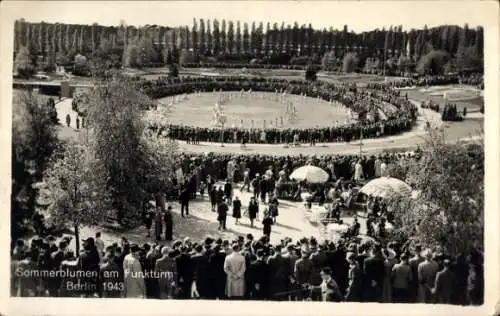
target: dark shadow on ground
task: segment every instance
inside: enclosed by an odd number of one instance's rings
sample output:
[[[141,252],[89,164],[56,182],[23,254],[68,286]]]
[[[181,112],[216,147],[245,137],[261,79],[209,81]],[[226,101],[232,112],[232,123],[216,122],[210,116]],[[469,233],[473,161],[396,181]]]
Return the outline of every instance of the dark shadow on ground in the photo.
[[[282,224],[279,221],[275,224],[274,225],[278,227],[282,227],[288,229],[296,231],[301,231],[301,230],[294,227],[288,225]],[[279,220],[279,215],[278,218]]]

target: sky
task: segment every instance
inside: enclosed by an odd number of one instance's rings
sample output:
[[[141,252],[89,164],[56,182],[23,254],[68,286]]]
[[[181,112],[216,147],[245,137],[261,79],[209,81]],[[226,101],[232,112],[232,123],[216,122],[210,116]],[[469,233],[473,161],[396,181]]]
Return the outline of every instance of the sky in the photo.
[[[173,27],[183,25],[192,25],[193,18],[237,20],[244,22],[264,22],[292,24],[296,20],[300,25],[311,23],[314,28],[334,28],[341,29],[347,23],[349,30],[360,32],[395,25],[402,25],[404,29],[421,28],[426,24],[430,27],[445,24],[463,25],[467,22],[471,28],[480,25],[484,26],[488,13],[491,18],[492,2],[460,0],[450,1],[439,0],[429,1],[422,0],[418,1],[395,0],[389,1],[345,1],[151,1],[91,1],[3,1],[2,6],[2,14],[6,14],[13,19],[23,18],[30,22],[53,22],[83,24],[119,25],[122,19],[129,25],[138,25],[154,24]]]

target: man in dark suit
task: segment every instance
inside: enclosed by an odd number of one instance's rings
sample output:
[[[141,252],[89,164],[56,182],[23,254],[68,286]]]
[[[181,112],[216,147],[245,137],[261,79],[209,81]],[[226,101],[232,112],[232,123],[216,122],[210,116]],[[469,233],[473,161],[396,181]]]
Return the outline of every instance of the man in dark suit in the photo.
[[[196,283],[196,287],[199,295],[202,300],[208,298],[208,293],[210,285],[208,278],[208,258],[203,252],[203,246],[200,244],[195,247],[195,253],[192,257],[193,268],[194,274],[194,280]]]
[[[268,267],[264,259],[264,251],[260,248],[256,253],[257,259],[250,263],[249,267],[246,273],[248,275],[249,289],[249,295],[250,299],[257,300],[263,300],[267,299],[267,285],[269,280],[268,278],[269,274]]]
[[[173,296],[174,288],[176,287],[177,273],[177,269],[175,259],[173,256],[174,252],[169,253],[169,249],[166,246],[161,249],[161,257],[155,261],[155,272],[161,273],[161,276],[158,280],[160,299],[172,298]]]
[[[191,288],[193,280],[194,274],[193,267],[193,263],[190,255],[189,254],[189,249],[185,246],[181,246],[181,253],[175,258],[178,275],[177,283],[179,286],[180,292],[179,299],[190,299]]]
[[[113,259],[114,259],[114,255],[112,251],[108,251],[105,256],[104,261],[100,268],[99,275],[100,287],[99,296],[103,298],[117,298],[121,296],[124,290],[124,285],[120,277],[120,272],[119,268]]]
[[[55,272],[61,268],[61,264],[65,259],[65,254],[67,250],[67,244],[64,240],[59,243],[59,249],[56,251],[51,253],[50,261],[50,269]],[[60,287],[62,278],[56,275],[48,284],[49,296],[58,296],[58,291]]]
[[[372,255],[364,260],[364,276],[365,282],[363,282],[365,289],[365,293],[364,297],[365,301],[370,302],[378,302],[382,299],[383,286],[383,282],[385,274],[385,259],[382,254],[382,246],[378,243],[376,243],[372,252]]]
[[[363,289],[362,278],[363,276],[357,260],[356,259],[356,255],[350,251],[347,256],[347,260],[349,263],[349,271],[348,273],[349,281],[345,296],[345,301],[358,302],[362,302],[362,293]]]
[[[231,180],[228,178],[225,183],[224,186],[224,195],[226,202],[226,203],[230,204],[232,203],[232,199],[233,191]]]
[[[313,267],[311,262],[309,258],[309,252],[305,249],[301,249],[301,258],[297,260],[295,264],[294,273],[295,279],[298,285],[304,289],[311,285],[312,274]],[[309,294],[305,291],[300,295],[299,299],[304,298]]]
[[[286,259],[282,257],[281,253],[282,249],[281,245],[276,245],[274,250],[274,254],[268,258],[267,262],[269,274],[269,289],[271,297],[269,299],[273,300],[283,301],[288,297],[282,293],[287,291],[288,287],[289,278],[286,273],[287,269],[287,263]]]
[[[443,262],[443,269],[437,273],[436,277],[435,286],[432,290],[436,301],[436,303],[443,304],[451,304],[456,284],[456,278],[453,272],[451,271],[450,266],[451,265],[450,260],[446,259]]]
[[[186,213],[186,216],[189,216],[189,207],[190,193],[187,188],[188,187],[184,187],[181,192],[179,197],[181,206],[181,216],[184,217],[184,209]]]
[[[412,302],[417,302],[418,300],[418,289],[419,285],[418,280],[418,268],[419,264],[423,262],[425,260],[422,255],[422,249],[421,245],[416,245],[414,251],[414,256],[409,260],[409,264],[412,272],[412,282],[410,286],[410,291],[409,295]]]
[[[222,300],[225,296],[226,279],[226,275],[224,269],[224,264],[226,253],[221,249],[222,240],[218,240],[214,248],[212,253],[209,258],[209,278],[211,287],[210,288],[210,293],[209,298],[214,299],[218,298]]]
[[[218,215],[217,219],[219,223],[219,230],[226,230],[226,223],[228,208],[227,204],[223,201],[218,204],[217,209]]]

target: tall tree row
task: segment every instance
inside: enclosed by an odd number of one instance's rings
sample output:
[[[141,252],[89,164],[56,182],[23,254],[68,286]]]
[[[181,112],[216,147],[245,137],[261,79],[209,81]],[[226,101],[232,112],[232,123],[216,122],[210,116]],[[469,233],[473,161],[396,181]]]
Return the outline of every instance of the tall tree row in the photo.
[[[109,27],[96,24],[88,25],[40,23],[31,23],[22,19],[15,22],[14,52],[18,53],[25,47],[32,56],[65,56],[70,62],[77,53],[90,57],[98,50],[120,49],[124,55],[132,41],[136,43],[141,38],[148,38],[156,53],[174,50],[192,50],[200,56],[217,56],[226,54],[243,55],[250,53],[256,57],[261,57],[285,53],[291,56],[304,56],[323,55],[331,50],[335,56],[342,56],[349,52],[368,57],[389,60],[404,56],[416,62],[431,51],[438,50],[445,52],[454,58],[461,56],[474,54],[475,58],[482,59],[484,52],[484,31],[482,27],[472,28],[468,26],[445,25],[432,28],[425,26],[421,29],[404,30],[400,25],[358,33],[352,32],[346,24],[341,30],[333,29],[314,29],[311,24],[301,26],[297,21],[292,24],[264,22],[245,23],[240,21],[193,19],[192,25],[173,28],[154,25],[138,27],[122,24],[116,27]]]

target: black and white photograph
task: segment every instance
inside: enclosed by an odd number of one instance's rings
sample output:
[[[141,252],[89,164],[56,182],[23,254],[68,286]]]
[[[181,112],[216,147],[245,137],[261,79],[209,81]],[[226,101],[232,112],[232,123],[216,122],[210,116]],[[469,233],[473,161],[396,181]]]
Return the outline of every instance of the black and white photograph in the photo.
[[[10,164],[5,215],[3,240],[9,248],[9,297],[24,303],[34,298],[55,300],[76,298],[81,302],[103,299],[113,304],[125,299],[143,299],[140,303],[170,300],[218,301],[221,308],[231,301],[263,303],[275,302],[276,316],[282,304],[352,303],[407,304],[406,310],[425,304],[473,311],[486,303],[488,279],[494,280],[493,301],[498,302],[498,262],[489,270],[485,269],[489,249],[498,252],[498,237],[494,247],[485,247],[485,232],[498,234],[498,222],[486,215],[485,189],[490,185],[484,177],[498,181],[498,149],[492,146],[493,160],[485,158],[492,145],[485,125],[498,125],[498,103],[484,94],[499,88],[486,79],[486,71],[498,79],[498,68],[486,67],[487,56],[498,59],[498,51],[487,52],[488,27],[499,33],[492,11],[498,10],[498,3],[483,1],[412,1],[221,1],[95,2],[65,1],[7,2],[1,6],[9,16],[9,54],[1,57],[12,66],[1,70],[9,76],[8,118],[11,123],[3,152]],[[498,204],[488,206],[498,213]]]

